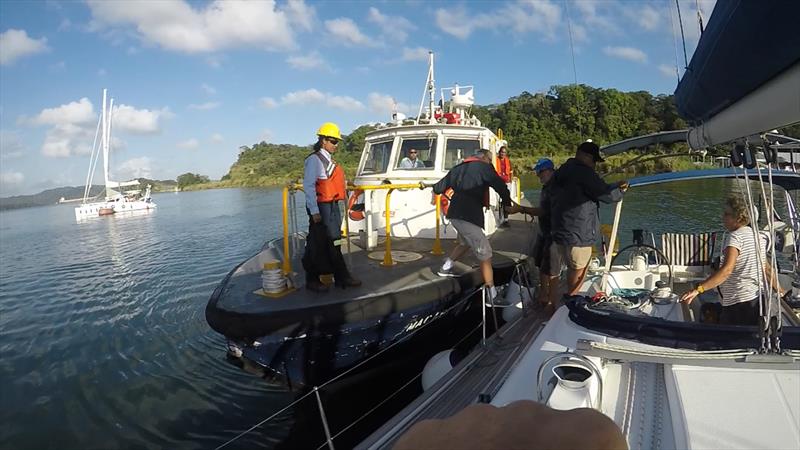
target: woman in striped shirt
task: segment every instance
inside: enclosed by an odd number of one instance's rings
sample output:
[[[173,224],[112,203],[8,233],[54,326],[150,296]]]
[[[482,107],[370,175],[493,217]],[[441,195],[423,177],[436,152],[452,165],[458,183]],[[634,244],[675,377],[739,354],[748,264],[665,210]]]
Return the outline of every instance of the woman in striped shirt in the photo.
[[[723,241],[723,248],[721,258],[721,267],[692,290],[683,294],[681,298],[681,302],[689,303],[705,291],[718,287],[721,296],[722,310],[720,314],[720,323],[734,325],[757,325],[759,317],[759,287],[762,282],[762,275],[771,281],[772,286],[780,293],[780,289],[767,261],[768,237],[763,233],[755,233],[751,227],[748,208],[740,196],[732,196],[726,199],[723,212],[723,225],[728,231]],[[755,244],[757,240],[759,244],[759,250]]]

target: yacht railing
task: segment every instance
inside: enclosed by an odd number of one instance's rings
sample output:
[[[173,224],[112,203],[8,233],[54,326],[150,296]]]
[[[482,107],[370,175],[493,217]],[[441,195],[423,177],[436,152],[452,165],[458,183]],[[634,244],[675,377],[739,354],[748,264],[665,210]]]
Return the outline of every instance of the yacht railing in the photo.
[[[380,264],[384,267],[391,267],[397,264],[393,260],[391,250],[391,193],[397,189],[426,189],[432,187],[424,183],[415,183],[348,186],[352,190],[372,191],[387,190],[385,201],[385,220],[386,234],[384,258]],[[290,227],[289,218],[295,216],[296,211],[292,211],[289,201],[290,195],[298,191],[303,191],[303,186],[299,184],[288,184],[283,188],[282,205],[283,239],[283,261],[282,268],[284,275],[292,274],[291,255],[289,244],[289,234]],[[435,236],[431,254],[440,255],[444,254],[441,243],[440,233],[441,201],[441,195],[436,194],[435,199]],[[345,226],[344,235],[347,243],[348,255],[350,251],[349,221],[345,213]]]

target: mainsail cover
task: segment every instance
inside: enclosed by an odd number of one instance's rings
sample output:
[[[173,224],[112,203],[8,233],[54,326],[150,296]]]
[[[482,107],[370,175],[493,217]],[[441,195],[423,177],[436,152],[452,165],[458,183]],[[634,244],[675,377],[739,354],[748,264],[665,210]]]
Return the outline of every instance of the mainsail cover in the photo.
[[[745,96],[800,62],[800,1],[769,1],[728,0],[717,2],[687,69],[675,92],[675,100],[679,114],[691,124],[696,125],[706,121]]]

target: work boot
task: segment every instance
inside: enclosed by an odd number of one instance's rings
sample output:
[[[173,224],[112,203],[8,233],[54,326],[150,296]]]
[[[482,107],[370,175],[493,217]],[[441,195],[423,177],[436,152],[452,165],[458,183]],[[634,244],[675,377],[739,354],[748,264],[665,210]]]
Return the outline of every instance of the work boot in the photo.
[[[329,290],[328,286],[322,283],[317,279],[313,279],[311,280],[307,280],[306,285],[306,289],[319,293],[324,293]]]

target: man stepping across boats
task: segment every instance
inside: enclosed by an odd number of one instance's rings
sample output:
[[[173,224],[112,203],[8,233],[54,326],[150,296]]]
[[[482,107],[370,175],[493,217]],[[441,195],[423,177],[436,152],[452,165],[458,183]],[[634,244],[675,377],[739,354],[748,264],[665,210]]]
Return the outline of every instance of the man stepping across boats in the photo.
[[[346,184],[344,170],[332,158],[342,137],[336,124],[328,122],[323,124],[317,131],[318,141],[314,146],[314,152],[305,159],[303,186],[305,194],[306,208],[309,218],[309,229],[302,264],[306,274],[306,288],[316,292],[326,292],[329,288],[319,280],[319,275],[333,273],[336,286],[343,288],[361,286],[361,281],[352,277],[343,258],[340,246],[335,243],[341,238],[342,217],[339,203],[346,200]]]
[[[599,226],[599,202],[610,203],[619,202],[628,186],[627,180],[607,185],[595,170],[596,163],[604,161],[600,155],[598,145],[590,141],[579,144],[574,158],[568,160],[553,174],[551,230],[553,241],[557,247],[560,258],[567,266],[567,294],[576,295],[583,281],[592,253],[592,246],[597,242]]]
[[[540,196],[540,203],[538,207],[528,207],[520,205],[514,205],[506,210],[510,214],[520,212],[539,217],[539,235],[535,246],[534,259],[540,272],[539,302],[549,313],[553,312],[558,298],[558,285],[562,263],[557,246],[552,245],[552,238],[550,229],[551,213],[552,186],[551,181],[556,168],[553,161],[547,158],[540,158],[534,166],[533,169],[542,184]]]
[[[489,206],[489,187],[493,188],[501,197],[503,207],[512,206],[509,190],[492,166],[492,155],[489,150],[481,149],[451,169],[446,176],[433,186],[434,194],[442,194],[448,189],[452,189],[453,193],[446,216],[458,233],[458,243],[437,273],[441,276],[455,276],[452,265],[467,252],[470,248],[479,261],[484,284],[489,288],[492,300],[496,297],[491,260],[492,249],[488,239],[484,232],[484,215],[483,208]]]

